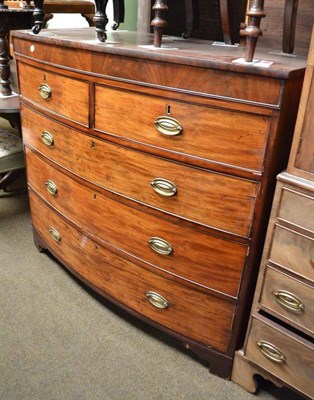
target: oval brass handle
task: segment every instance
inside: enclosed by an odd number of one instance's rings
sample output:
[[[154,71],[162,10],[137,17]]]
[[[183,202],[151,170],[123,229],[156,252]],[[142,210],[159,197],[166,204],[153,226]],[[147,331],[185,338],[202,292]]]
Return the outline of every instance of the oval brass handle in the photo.
[[[162,309],[166,309],[169,305],[168,301],[162,296],[157,293],[152,291],[148,291],[146,294],[146,297],[148,300],[154,307]]]
[[[60,242],[61,240],[61,236],[57,230],[53,227],[52,226],[49,230],[50,235],[56,242]]]
[[[170,197],[174,196],[177,192],[177,189],[175,185],[171,181],[161,178],[156,178],[151,181],[151,186],[156,193],[165,197]]]
[[[183,130],[183,128],[181,124],[175,119],[171,117],[167,116],[158,116],[154,122],[154,125],[158,132],[165,135],[170,136],[176,136],[180,134]]]
[[[265,341],[261,341],[257,342],[259,349],[262,353],[264,355],[269,359],[272,361],[279,363],[283,363],[287,360],[286,359],[284,355],[277,347],[270,343]]]
[[[278,303],[279,303],[286,308],[291,311],[295,311],[297,312],[304,311],[305,307],[301,300],[298,297],[291,293],[287,291],[283,290],[279,290],[275,292],[274,291],[274,295]]]
[[[52,91],[49,85],[45,83],[43,84],[41,84],[38,88],[40,96],[45,100],[50,98],[52,94]]]
[[[159,254],[165,255],[169,255],[172,253],[173,249],[170,243],[169,243],[165,240],[157,237],[153,237],[149,239],[148,242],[152,250]]]
[[[54,138],[53,138],[52,134],[47,131],[43,131],[41,135],[41,138],[43,142],[46,146],[53,146],[54,142]]]
[[[47,190],[52,196],[56,196],[58,191],[56,184],[51,180],[47,180],[45,183],[45,186]]]

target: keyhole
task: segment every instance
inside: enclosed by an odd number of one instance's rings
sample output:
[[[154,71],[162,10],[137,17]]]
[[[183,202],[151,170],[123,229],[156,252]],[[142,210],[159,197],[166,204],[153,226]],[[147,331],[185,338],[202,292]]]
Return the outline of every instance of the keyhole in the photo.
[[[171,106],[169,105],[166,106],[166,111],[167,115],[170,115],[171,113]]]
[[[94,151],[95,147],[95,142],[93,141],[91,141],[91,149],[93,149]]]

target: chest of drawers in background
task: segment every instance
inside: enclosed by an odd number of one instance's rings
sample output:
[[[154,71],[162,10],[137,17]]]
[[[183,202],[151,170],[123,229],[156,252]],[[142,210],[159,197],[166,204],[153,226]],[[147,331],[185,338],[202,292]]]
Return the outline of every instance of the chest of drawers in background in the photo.
[[[178,48],[154,50],[148,44],[152,39],[149,35],[137,37],[135,33],[114,33],[111,44],[96,43],[94,30],[58,30],[36,36],[23,32],[14,32],[13,39],[19,79],[22,119],[32,220],[36,245],[41,249],[47,249],[78,277],[104,296],[145,321],[181,340],[186,346],[210,363],[211,372],[229,378],[234,352],[241,342],[258,268],[266,224],[277,173],[286,166],[303,78],[305,61],[301,59],[276,59],[270,68],[245,67],[232,62],[241,55],[242,49],[212,48],[207,42],[177,41],[170,44]]]
[[[314,396],[314,347],[313,343],[314,331],[314,305],[313,301],[314,267],[314,91],[314,31],[311,44],[293,142],[287,170],[279,174],[265,246],[247,335],[244,348],[236,353],[232,376],[233,380],[250,391],[256,391],[256,386],[252,376],[258,374],[280,385],[287,385],[313,400]]]

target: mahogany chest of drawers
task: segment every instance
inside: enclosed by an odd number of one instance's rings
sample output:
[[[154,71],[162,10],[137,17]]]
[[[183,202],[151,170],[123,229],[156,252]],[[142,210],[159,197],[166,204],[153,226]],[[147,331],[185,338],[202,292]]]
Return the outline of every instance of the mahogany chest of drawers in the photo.
[[[256,290],[244,348],[236,352],[232,375],[233,380],[253,393],[256,389],[256,384],[253,379],[254,375],[260,375],[280,386],[288,386],[310,399],[314,399],[314,305],[313,301],[314,277],[314,122],[313,118],[314,106],[314,30],[312,39],[292,147],[287,170],[279,174]]]
[[[19,81],[22,120],[33,229],[38,248],[48,250],[76,275],[95,290],[133,314],[182,341],[186,346],[210,363],[211,371],[221,376],[229,377],[234,353],[241,343],[253,292],[276,175],[286,166],[304,73],[305,60],[274,57],[270,66],[242,65],[233,61],[242,56],[243,48],[215,48],[208,42],[165,39],[166,46],[158,50],[152,48],[152,36],[121,32],[110,34],[107,43],[97,43],[93,29],[81,30],[50,30],[35,36],[27,32],[14,32],[13,38]],[[258,56],[269,61],[271,57],[265,53]]]

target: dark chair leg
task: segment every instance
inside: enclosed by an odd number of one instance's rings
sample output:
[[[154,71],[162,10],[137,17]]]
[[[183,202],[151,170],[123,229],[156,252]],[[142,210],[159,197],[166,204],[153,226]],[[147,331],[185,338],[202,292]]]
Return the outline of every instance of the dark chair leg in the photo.
[[[297,15],[299,0],[286,0],[285,4],[284,17],[283,32],[282,49],[284,53],[293,53],[294,49],[296,24]]]

